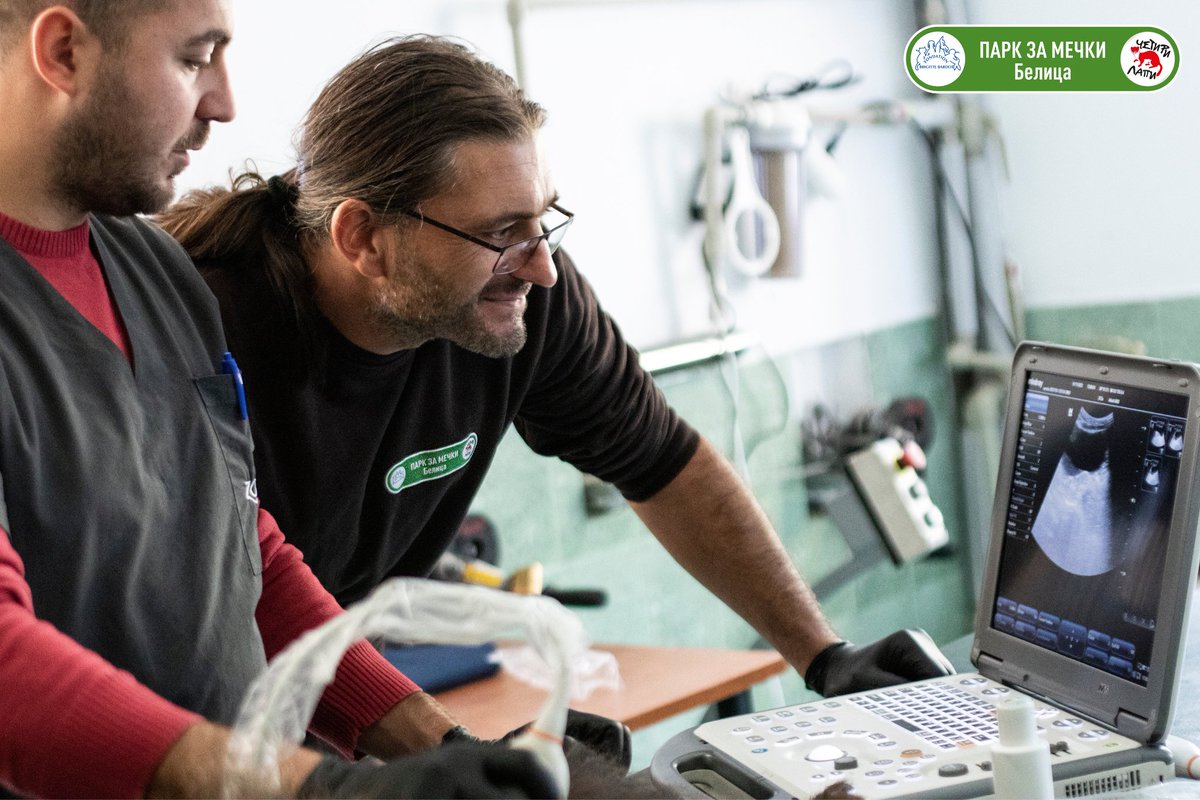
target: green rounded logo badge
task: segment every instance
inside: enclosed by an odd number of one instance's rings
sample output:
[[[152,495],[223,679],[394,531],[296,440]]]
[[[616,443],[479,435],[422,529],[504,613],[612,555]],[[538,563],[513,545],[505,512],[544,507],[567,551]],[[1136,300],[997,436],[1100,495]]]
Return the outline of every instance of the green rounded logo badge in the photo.
[[[471,459],[477,447],[479,437],[474,433],[470,433],[467,437],[456,443],[439,448],[417,452],[403,458],[389,469],[385,477],[385,485],[388,492],[395,494],[418,484],[446,477],[462,469]]]

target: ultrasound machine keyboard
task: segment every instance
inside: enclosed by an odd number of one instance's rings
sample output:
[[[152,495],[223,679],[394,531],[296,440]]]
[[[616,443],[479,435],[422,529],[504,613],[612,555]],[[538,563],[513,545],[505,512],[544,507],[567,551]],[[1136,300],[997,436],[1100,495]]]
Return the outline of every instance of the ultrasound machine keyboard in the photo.
[[[873,715],[908,730],[940,750],[954,750],[965,745],[994,742],[998,737],[995,707],[980,696],[965,692],[944,681],[932,683],[911,685],[878,691],[847,699],[853,704]],[[984,694],[998,698],[1010,690],[1001,685],[983,690]]]
[[[957,786],[970,797],[975,786],[991,787],[990,747],[998,738],[995,707],[1015,690],[978,675],[968,674],[930,680],[702,723],[695,731],[695,736],[797,798],[810,797],[835,782],[846,781],[867,800],[898,797],[955,796]],[[1142,747],[1139,743],[1034,698],[1038,734],[1051,747],[1053,765],[1088,760]]]

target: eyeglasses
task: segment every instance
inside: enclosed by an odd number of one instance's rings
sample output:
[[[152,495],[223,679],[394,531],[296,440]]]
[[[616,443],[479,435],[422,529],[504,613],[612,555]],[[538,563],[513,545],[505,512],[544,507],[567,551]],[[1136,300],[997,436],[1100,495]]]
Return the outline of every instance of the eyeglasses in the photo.
[[[407,215],[497,253],[497,258],[492,270],[493,274],[500,275],[512,273],[525,266],[541,242],[545,240],[551,255],[556,251],[574,218],[574,214],[553,203],[549,208],[566,219],[559,220],[548,212],[541,219],[542,234],[502,246],[497,246],[477,237],[413,211],[403,212]]]

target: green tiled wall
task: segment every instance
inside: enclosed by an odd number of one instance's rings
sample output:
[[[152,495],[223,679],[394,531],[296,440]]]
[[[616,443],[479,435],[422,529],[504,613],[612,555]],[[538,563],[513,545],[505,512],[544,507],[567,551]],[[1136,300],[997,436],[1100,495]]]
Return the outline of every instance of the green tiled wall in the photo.
[[[1162,301],[1036,309],[1025,313],[1028,338],[1063,344],[1083,346],[1148,355],[1159,358],[1200,361],[1200,300],[1196,297]]]
[[[609,604],[601,608],[578,611],[594,641],[714,647],[746,648],[756,646],[757,634],[674,563],[627,506],[595,518],[585,515],[582,476],[569,465],[531,453],[515,433],[509,433],[473,509],[490,517],[501,535],[501,566],[509,571],[536,559],[545,565],[547,585],[564,587],[597,587],[608,591]],[[942,643],[969,631],[973,604],[965,574],[961,535],[963,507],[957,475],[951,384],[936,320],[929,319],[873,333],[838,350],[860,354],[838,368],[862,370],[880,406],[900,395],[921,395],[930,402],[936,428],[943,432],[930,449],[927,481],[955,539],[949,556],[929,558],[897,568],[886,560],[823,599],[823,608],[840,634],[854,641],[868,641],[901,627],[922,626]],[[794,364],[745,357],[738,373],[741,427],[747,446],[752,487],[802,574],[812,583],[840,565],[849,551],[829,519],[809,514],[802,475],[800,436],[782,378]],[[662,375],[658,384],[681,414],[728,454],[732,443],[732,400],[718,364]],[[700,722],[701,709],[670,719],[635,735],[635,766],[644,765],[665,738]],[[755,690],[754,703],[760,707],[796,702],[808,695],[799,676],[790,673]],[[797,353],[797,363],[809,363],[814,353]]]

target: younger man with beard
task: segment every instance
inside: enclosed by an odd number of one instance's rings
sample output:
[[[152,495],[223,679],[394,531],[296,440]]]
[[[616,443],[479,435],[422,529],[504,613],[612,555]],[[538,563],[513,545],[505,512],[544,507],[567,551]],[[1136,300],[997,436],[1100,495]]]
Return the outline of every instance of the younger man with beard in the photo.
[[[261,492],[326,586],[344,603],[361,597],[389,575],[426,575],[453,536],[510,424],[537,453],[554,455],[617,485],[661,544],[692,574],[757,629],[821,693],[832,694],[946,674],[950,666],[923,632],[903,631],[861,648],[838,640],[761,510],[720,453],[671,410],[559,244],[573,217],[559,201],[537,141],[545,114],[501,71],[456,43],[434,37],[411,37],[383,43],[342,69],[320,94],[304,121],[297,167],[284,177],[243,176],[229,189],[192,193],[161,219],[206,273],[244,367]]]
[[[223,58],[230,33],[226,0],[0,0],[0,353],[0,786],[31,796],[218,796],[229,724],[248,685],[271,655],[306,630],[341,612],[257,502],[249,432],[230,369],[222,370],[225,343],[215,304],[187,257],[167,235],[132,214],[160,209],[173,194],[173,179],[204,140],[210,123],[229,121],[234,111]],[[463,745],[373,766],[341,764],[300,749],[281,764],[286,793],[307,784],[333,795],[364,781],[386,796],[546,796],[547,778],[526,753],[481,745]],[[314,717],[313,729],[345,752],[360,748],[385,758],[436,747],[455,722],[364,642],[349,653]]]

